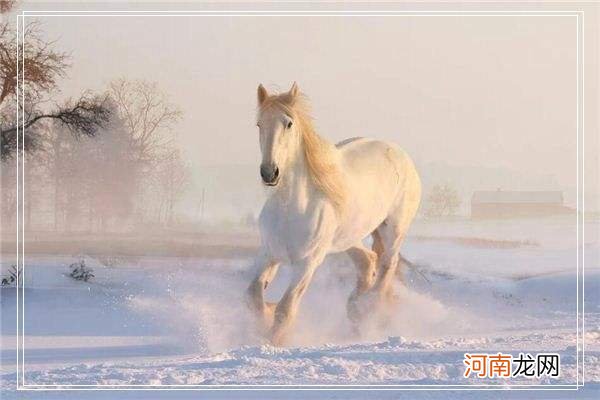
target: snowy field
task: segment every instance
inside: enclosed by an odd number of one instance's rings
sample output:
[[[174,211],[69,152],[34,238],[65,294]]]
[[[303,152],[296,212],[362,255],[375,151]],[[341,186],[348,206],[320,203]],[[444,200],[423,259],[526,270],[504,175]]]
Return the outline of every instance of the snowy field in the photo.
[[[114,266],[105,266],[89,255],[85,259],[96,275],[88,284],[68,278],[69,264],[78,260],[75,256],[27,256],[25,270],[24,368],[26,385],[449,385],[493,384],[505,389],[518,384],[574,384],[576,380],[576,250],[574,217],[538,221],[417,223],[403,249],[403,254],[418,265],[418,270],[407,271],[407,287],[398,287],[399,304],[392,321],[366,323],[357,335],[346,320],[345,303],[355,281],[355,270],[345,255],[330,256],[319,270],[301,306],[297,328],[289,347],[276,348],[264,343],[254,332],[243,302],[243,293],[250,279],[251,259],[152,257],[120,257]],[[463,353],[496,352],[519,353],[558,352],[561,356],[561,376],[556,379],[489,379],[464,378]],[[580,397],[595,398],[600,387],[600,279],[598,222],[586,223],[585,320],[585,391],[576,393]],[[41,392],[16,392],[16,289],[1,288],[1,357],[2,398],[32,398]],[[325,392],[294,392],[295,397],[345,398],[365,396],[364,392]],[[290,273],[284,268],[267,295],[272,300],[282,295]],[[498,397],[498,392],[469,392],[452,392],[458,397]],[[276,397],[277,392],[236,392],[236,397]],[[570,398],[575,392],[545,392],[544,398]],[[116,392],[86,392],[100,398],[116,398]],[[379,392],[390,398],[417,392]],[[66,392],[42,392],[53,398],[65,398]],[[13,260],[6,254],[2,261],[3,273]],[[534,392],[513,392],[514,396],[531,397]],[[428,392],[427,396],[445,398],[444,392]],[[193,397],[195,392],[176,392],[179,397]],[[118,392],[127,398],[136,398],[134,392]],[[211,392],[215,397],[230,398],[223,392]]]

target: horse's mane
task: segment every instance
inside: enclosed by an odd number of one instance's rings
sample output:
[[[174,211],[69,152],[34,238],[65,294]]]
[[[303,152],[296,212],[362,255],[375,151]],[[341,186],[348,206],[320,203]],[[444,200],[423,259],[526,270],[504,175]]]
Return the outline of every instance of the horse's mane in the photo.
[[[346,196],[346,189],[338,161],[339,155],[335,146],[316,133],[310,111],[310,107],[305,96],[300,93],[295,96],[287,93],[269,96],[260,106],[259,112],[271,107],[277,107],[292,118],[297,126],[302,137],[302,146],[307,167],[311,178],[316,187],[326,195],[333,204],[338,213],[342,212],[345,204]]]

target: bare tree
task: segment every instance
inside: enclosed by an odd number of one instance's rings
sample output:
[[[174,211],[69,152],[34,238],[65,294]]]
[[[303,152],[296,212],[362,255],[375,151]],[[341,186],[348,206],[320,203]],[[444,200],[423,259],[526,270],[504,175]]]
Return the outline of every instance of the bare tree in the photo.
[[[0,14],[8,13],[13,7],[15,2],[15,0],[0,0]]]
[[[152,210],[153,206],[162,201],[161,168],[161,163],[168,161],[173,150],[174,138],[173,126],[180,120],[182,114],[178,107],[170,103],[166,95],[161,91],[156,83],[138,80],[117,79],[109,84],[108,95],[115,103],[120,117],[129,133],[131,154],[136,163],[136,189],[137,193],[136,212],[138,222],[143,223],[146,217],[150,217],[154,214]],[[159,213],[159,223],[161,218]]]
[[[30,22],[24,28],[24,43],[17,43],[16,31],[6,18],[0,24],[0,153],[3,160],[11,156],[17,148],[17,132],[19,124],[24,130],[23,144],[26,151],[34,149],[37,143],[35,126],[40,122],[47,119],[59,120],[71,133],[92,136],[109,118],[109,113],[104,104],[105,99],[86,92],[78,99],[52,105],[49,109],[45,106],[51,102],[51,97],[58,91],[57,82],[65,76],[68,66],[68,55],[55,49],[55,42],[44,39],[37,21]],[[10,11],[15,2],[2,2],[2,14]],[[23,90],[16,91],[18,79],[24,80]],[[17,106],[22,116],[24,121],[16,121]]]
[[[165,150],[169,148],[173,139],[171,128],[180,120],[182,114],[179,108],[169,102],[168,98],[158,87],[157,83],[140,80],[131,81],[123,79],[118,79],[109,84],[108,95],[116,102],[120,116],[123,120],[133,142],[132,147],[136,157],[141,162],[149,165],[155,162]]]
[[[190,176],[188,166],[184,163],[179,150],[172,150],[159,164],[156,177],[159,200],[158,215],[159,222],[163,222],[167,225],[172,225],[174,221],[174,213],[176,204],[181,200],[181,197],[187,188],[190,182]]]
[[[1,183],[0,200],[1,216],[0,226],[3,231],[10,229],[12,232],[12,225],[14,221],[17,209],[17,192],[15,188],[17,183],[16,168],[16,160],[7,160],[2,167],[0,175]]]
[[[435,185],[427,197],[425,207],[424,213],[426,217],[440,217],[456,215],[457,210],[461,203],[460,199],[456,190],[446,184],[444,185]]]
[[[54,230],[82,229],[107,231],[113,225],[117,230],[127,225],[133,203],[134,189],[134,161],[131,156],[128,134],[116,112],[112,112],[113,117],[99,133],[93,137],[74,137],[63,132],[64,126],[59,123],[50,124],[50,129],[45,130],[42,157],[36,157],[36,161],[44,160],[45,173],[50,187],[44,191],[47,197],[51,192],[53,198],[49,202],[54,205]]]

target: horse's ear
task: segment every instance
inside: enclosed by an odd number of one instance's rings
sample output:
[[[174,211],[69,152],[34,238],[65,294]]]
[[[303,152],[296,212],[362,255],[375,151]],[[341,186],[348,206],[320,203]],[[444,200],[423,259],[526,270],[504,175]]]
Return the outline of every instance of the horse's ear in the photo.
[[[261,106],[268,97],[268,93],[267,91],[262,84],[259,84],[257,91],[257,97],[259,106],[260,104]]]
[[[299,93],[299,87],[297,83],[297,82],[294,81],[291,88],[290,87],[289,93],[292,97],[293,98],[297,97]]]

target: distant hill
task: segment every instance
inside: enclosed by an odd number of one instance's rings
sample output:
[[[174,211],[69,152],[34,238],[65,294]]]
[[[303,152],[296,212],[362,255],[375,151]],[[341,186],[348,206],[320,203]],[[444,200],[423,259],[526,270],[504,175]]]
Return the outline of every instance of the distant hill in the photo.
[[[561,188],[552,174],[542,175],[529,174],[525,172],[502,168],[470,166],[456,166],[443,163],[429,163],[422,166],[417,166],[421,175],[425,196],[430,188],[437,184],[448,184],[458,191],[462,201],[460,213],[467,215],[469,211],[469,205],[472,194],[477,191],[489,191],[499,189],[517,191],[562,191],[564,195],[564,205],[575,205],[575,188]]]
[[[192,183],[193,187],[182,205],[185,209],[183,213],[192,219],[200,219],[202,212],[202,193],[204,190],[204,218],[208,221],[230,220],[237,221],[244,219],[250,214],[257,216],[266,197],[266,189],[260,182],[259,169],[258,165],[212,165],[193,168]]]
[[[182,206],[182,212],[190,218],[199,219],[202,212],[202,189],[205,193],[204,212],[205,220],[211,221],[226,220],[238,221],[247,218],[249,214],[258,215],[266,197],[267,189],[261,184],[257,165],[242,164],[238,165],[212,165],[193,168],[193,188]],[[423,165],[417,165],[421,177],[425,196],[435,184],[449,184],[458,191],[462,202],[460,214],[469,215],[469,204],[472,193],[481,190],[521,190],[562,191],[564,195],[564,204],[570,206],[575,203],[575,188],[560,188],[552,175],[535,175],[509,169],[472,166],[457,166],[440,163],[430,163]]]

